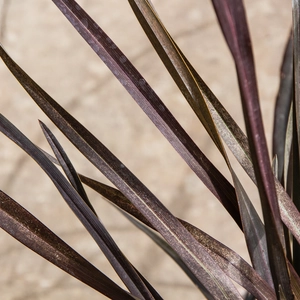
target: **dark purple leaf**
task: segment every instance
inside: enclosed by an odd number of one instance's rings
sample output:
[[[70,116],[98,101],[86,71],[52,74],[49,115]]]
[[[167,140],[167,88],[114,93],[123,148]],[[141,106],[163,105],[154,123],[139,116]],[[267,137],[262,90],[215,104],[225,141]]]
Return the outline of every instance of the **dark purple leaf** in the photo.
[[[35,252],[69,274],[108,297],[112,299],[136,299],[122,289],[82,257],[38,220],[26,210],[2,191],[0,191],[0,227],[6,231],[16,239]]]
[[[193,68],[181,52],[181,55],[185,60],[198,83],[202,88],[203,92],[205,91],[207,101],[210,111],[222,137],[225,142],[234,155],[253,182],[257,185],[252,162],[250,156],[250,152],[247,138],[235,122],[222,105],[205,84],[197,72]],[[275,178],[275,183],[276,191],[279,203],[281,217],[283,222],[288,228],[296,239],[299,244],[300,242],[300,213],[279,181]],[[288,136],[292,133],[287,132],[287,138],[291,140],[292,138]],[[286,148],[286,155],[288,155],[290,148]],[[285,164],[289,161],[285,158]],[[288,165],[284,167],[288,170]]]
[[[137,18],[153,46],[172,77],[182,93],[199,119],[222,154],[227,159],[223,145],[205,100],[206,95],[201,86],[199,86],[187,64],[182,56],[182,54],[162,23],[150,3],[146,0],[128,0]]]
[[[280,77],[280,85],[276,101],[274,118],[273,137],[273,156],[277,155],[278,161],[278,180],[284,185],[284,171],[285,153],[286,137],[286,133],[293,94],[293,52],[292,35],[290,35],[288,42],[286,46],[285,53],[282,64],[281,68]]]
[[[213,251],[215,254],[215,260],[228,275],[230,277],[249,291],[250,291],[259,298],[266,299],[273,299],[275,296],[267,283],[263,281],[253,269],[240,257],[234,252],[197,228],[190,224],[182,220],[178,219],[192,234],[200,243],[204,243],[205,247],[207,247],[209,251]],[[81,181],[96,191],[116,206],[123,210],[130,215],[134,217],[144,224],[153,229],[155,229],[152,225],[122,193],[116,189],[94,180],[83,175],[79,174]],[[197,280],[188,270],[184,262],[172,251],[172,255],[177,257],[175,261],[181,265],[185,265],[184,270],[193,281]],[[59,164],[57,160],[45,152],[45,155],[54,163]],[[228,265],[233,265],[229,269]]]
[[[241,223],[234,188],[229,183],[211,163],[204,155],[189,136],[180,125],[157,95],[141,75],[128,60],[120,50],[98,25],[93,21],[75,1],[71,0],[67,1],[59,0],[52,0],[54,2],[96,53],[108,67],[133,98],[140,106],[151,120],[196,174],[216,197],[218,198],[241,228]]]
[[[292,199],[299,211],[300,207],[300,188],[299,183],[300,173],[299,169],[300,163],[300,119],[299,121],[300,113],[300,87],[299,83],[300,77],[300,57],[299,53],[300,47],[300,4],[298,0],[293,0],[293,56],[294,78],[293,87],[294,91],[293,108],[293,127],[292,158],[291,162],[292,168]],[[297,273],[300,274],[300,246],[294,239],[293,248],[293,265]]]
[[[299,211],[300,207],[300,184],[299,186],[300,171],[299,166],[300,168],[299,153],[299,147],[297,131],[297,115],[295,107],[296,101],[293,101],[293,127],[292,152],[291,159],[292,167],[291,165],[292,183],[292,198],[293,202],[298,209]],[[300,246],[294,238],[293,240],[293,265],[297,273],[300,274]]]
[[[178,219],[181,223],[203,246],[207,248],[215,260],[228,276],[260,299],[274,299],[275,295],[270,287],[256,272],[253,268],[249,265],[236,253],[199,229],[192,225],[180,219]],[[80,175],[80,178],[84,184],[89,186],[115,205],[136,218],[144,224],[153,229],[155,229],[140,213],[137,209],[121,192],[116,189],[82,175]]]
[[[79,174],[80,179],[83,183],[91,188],[108,200],[115,205],[125,211],[153,229],[154,229],[153,225],[149,222],[147,218],[132,204],[128,198],[121,193],[118,189],[114,188],[102,183],[85,176],[81,174]]]
[[[143,214],[148,220],[162,235],[196,276],[214,297],[224,297],[227,299],[242,299],[233,284],[203,246],[197,242],[189,232],[162,204],[118,159],[81,125],[77,124],[72,118],[72,122],[76,123],[77,131],[74,130],[70,123],[67,123],[61,115],[57,114],[56,119],[64,133],[95,166],[122,191]],[[106,255],[111,253],[106,244],[101,243],[100,239],[104,238],[106,243],[113,245],[113,242],[107,232],[102,231],[102,225],[78,194],[57,169],[47,158],[44,154],[40,151],[21,133],[0,114],[0,130],[17,143],[25,151],[40,163],[45,172],[48,174],[74,212],[87,228],[94,238],[104,249]],[[126,272],[121,277],[125,282],[131,281],[131,277],[126,276]],[[122,258],[122,262],[128,263],[126,271],[132,265]],[[66,111],[63,117],[68,117]],[[121,266],[117,271],[123,270]],[[116,244],[113,249],[116,251]],[[129,282],[130,288],[133,288]]]
[[[255,70],[250,38],[244,9],[242,1],[218,0],[212,0],[222,30],[235,62],[240,90],[245,121],[251,156],[254,168],[257,183],[260,196],[265,223],[269,257],[271,270],[276,292],[278,297],[280,289],[287,299],[293,299],[286,259],[284,251],[284,236],[275,187],[275,182],[270,163],[261,114],[256,79]]]
[[[29,84],[28,89],[47,114],[59,127],[59,128],[82,153],[113,183],[119,188],[142,213],[148,220],[162,235],[183,260],[202,284],[206,286],[209,292],[216,297],[225,297],[228,299],[241,299],[241,297],[230,280],[212,258],[205,248],[195,240],[191,234],[181,224],[143,184],[101,143],[77,121],[65,111],[41,89],[36,92],[32,92],[36,87],[31,81]],[[83,209],[87,209],[88,217],[91,220],[96,217],[82,200]],[[40,156],[42,153],[35,148],[34,154],[38,152]],[[78,193],[70,198],[76,200]],[[45,100],[45,95],[54,106]],[[76,205],[74,212],[80,212]],[[71,186],[67,189],[72,191]],[[44,155],[42,159],[47,159]],[[91,225],[89,221],[87,225]]]
[[[77,173],[68,157],[63,149],[55,137],[45,124],[44,125],[40,120],[40,124],[46,137],[54,152],[58,160],[56,160],[52,157],[50,155],[46,155],[49,159],[55,163],[59,164],[64,170],[66,174],[72,185],[92,211],[97,217],[97,215],[89,200],[87,196],[80,180]],[[160,295],[153,288],[141,274],[135,269],[139,276],[144,282],[147,287],[155,299],[161,299]]]
[[[244,152],[243,148],[248,149],[247,140],[239,130],[239,128],[226,111],[188,61],[165,28],[154,9],[147,0],[129,0],[129,1],[136,16],[156,51],[172,77],[199,119],[203,124],[223,156],[231,173],[236,191],[244,231],[247,244],[252,262],[255,268],[262,277],[271,285],[273,284],[269,266],[264,226],[251,202],[233,170],[227,157],[220,135],[224,135],[226,143],[230,146],[234,144],[235,154],[239,148],[241,153],[238,157],[245,155],[250,156],[249,153]],[[237,139],[228,133],[230,127],[224,122],[220,122],[220,118],[232,123],[231,127]],[[250,160],[249,171],[253,170],[252,164]],[[235,141],[240,141],[241,145],[236,143]],[[215,113],[217,108],[220,113]],[[242,162],[246,161],[243,156]],[[227,133],[223,134],[224,130]]]
[[[289,270],[291,275],[291,283],[295,297],[295,299],[300,299],[300,280],[298,275],[291,263],[288,261]]]
[[[205,84],[197,72],[193,68],[181,52],[181,55],[186,62],[206,97],[206,99],[214,120],[216,123],[219,130],[220,134],[227,145],[254,183],[257,184],[254,174],[253,165],[250,156],[250,152],[247,138],[235,122],[222,105]],[[288,228],[299,244],[300,242],[300,215],[298,210],[277,178],[275,178],[275,183],[276,191],[279,202],[281,218],[283,222]],[[287,158],[290,147],[287,147],[286,151],[285,164],[289,162]],[[291,134],[288,130],[287,135],[287,139],[291,140]],[[285,166],[287,174],[288,166]],[[177,47],[179,51],[181,50]]]
[[[165,240],[160,237],[157,233],[152,230],[146,225],[135,218],[131,216],[131,214],[125,212],[117,206],[115,206],[129,221],[142,231],[166,253],[171,257],[186,274],[189,278],[199,289],[205,296],[206,299],[210,300],[214,300],[214,298],[207,290],[203,285],[196,277],[187,266],[175,251],[167,244]]]
[[[67,177],[74,188],[96,216],[97,216],[96,212],[91,204],[83,187],[76,171],[70,160],[61,146],[55,137],[46,125],[40,121],[40,125],[46,138],[52,149],[55,154],[55,155],[58,160],[59,164],[63,169]]]
[[[265,227],[257,213],[254,209],[252,204],[249,199],[242,185],[237,179],[236,174],[232,172],[232,175],[238,198],[241,215],[246,243],[251,261],[254,268],[258,273],[269,285],[273,287],[273,282],[269,262],[267,250],[267,245]]]
[[[76,191],[59,171],[39,149],[30,141],[13,125],[2,115],[0,113],[0,131],[13,141],[36,161],[50,178],[64,199],[78,218],[86,228],[97,243],[121,279],[128,288],[135,296],[147,299],[155,299],[149,291],[144,282],[134,268],[122,253],[114,241],[105,228],[88,206]]]
[[[299,86],[300,78],[300,4],[299,0],[292,0],[293,25],[293,56],[294,78],[294,86],[293,84],[294,92],[294,102],[296,118],[296,124],[298,140],[298,145],[300,142],[300,118],[299,120],[300,112],[300,84]],[[300,145],[299,148],[300,150]]]

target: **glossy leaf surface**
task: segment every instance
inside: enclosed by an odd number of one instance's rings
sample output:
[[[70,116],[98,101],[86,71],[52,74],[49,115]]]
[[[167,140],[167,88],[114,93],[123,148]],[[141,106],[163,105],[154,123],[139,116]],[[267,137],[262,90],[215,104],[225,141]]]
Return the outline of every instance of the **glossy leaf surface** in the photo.
[[[115,299],[136,299],[122,289],[82,257],[58,237],[43,224],[16,202],[2,191],[0,191],[0,227],[2,228],[19,241],[32,250],[69,274],[110,298]]]

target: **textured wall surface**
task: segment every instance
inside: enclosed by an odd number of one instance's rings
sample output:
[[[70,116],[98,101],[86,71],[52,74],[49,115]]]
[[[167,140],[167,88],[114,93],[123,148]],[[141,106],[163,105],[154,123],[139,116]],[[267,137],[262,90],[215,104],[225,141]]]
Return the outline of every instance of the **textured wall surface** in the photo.
[[[105,66],[67,21],[51,0],[0,0],[0,42],[17,63],[55,99],[98,137],[129,169],[133,171],[175,215],[194,224],[235,250],[248,260],[242,234],[215,198],[203,185],[164,138]],[[240,125],[244,129],[239,96],[233,62],[222,37],[210,1],[199,0],[173,1],[152,0],[169,31],[193,65],[220,100]],[[92,239],[64,202],[48,178],[36,164],[14,144],[0,134],[0,188],[41,220],[59,236],[106,274],[119,283],[114,272]],[[142,74],[207,156],[228,176],[224,162],[163,66],[140,27],[127,1],[81,0],[80,4],[109,35]],[[0,230],[0,279],[1,299],[30,300],[71,299],[103,299],[101,295],[74,279],[25,248],[4,232]],[[291,25],[291,1],[267,0],[245,0],[253,43],[262,108],[268,139],[270,143],[274,102],[279,82],[279,71],[283,50]],[[99,196],[87,189],[89,195],[102,221],[129,259],[149,280],[158,290],[165,299],[202,299],[198,291],[175,264],[146,237],[135,228]],[[38,119],[44,121],[58,137],[79,172],[101,181],[107,181],[58,131],[38,108],[0,60],[0,111],[34,142],[44,149],[49,150],[38,124]],[[240,170],[242,180],[247,186],[254,203],[258,204],[256,190]]]

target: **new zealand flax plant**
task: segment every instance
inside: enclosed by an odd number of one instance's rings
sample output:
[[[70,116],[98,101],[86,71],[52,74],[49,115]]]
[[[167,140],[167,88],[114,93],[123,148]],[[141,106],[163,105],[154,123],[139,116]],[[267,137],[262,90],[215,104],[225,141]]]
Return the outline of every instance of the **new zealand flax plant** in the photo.
[[[128,219],[164,250],[182,269],[203,295],[208,299],[300,299],[300,215],[297,208],[300,204],[299,178],[300,106],[300,59],[299,2],[293,1],[293,26],[282,63],[280,87],[275,107],[272,157],[268,152],[259,99],[251,41],[243,2],[239,0],[211,0],[216,16],[235,65],[246,130],[245,134],[204,81],[177,44],[163,24],[150,0],[128,0],[132,10],[165,67],[219,151],[231,175],[227,180],[190,137],[150,85],[113,41],[74,0],[52,0],[58,8],[109,69],[190,168],[211,193],[209,201],[219,201],[244,235],[251,263],[247,263],[240,255],[190,223],[171,214],[172,207],[166,207],[104,144],[31,78],[1,46],[0,55],[3,62],[39,107],[67,138],[113,185],[108,185],[77,172],[62,145],[46,125],[39,121],[43,133],[53,151],[52,155],[32,142],[4,116],[0,114],[0,131],[34,159],[49,177],[63,198],[93,238],[120,278],[124,285],[118,285],[85,259],[4,191],[0,192],[0,226],[20,242],[74,277],[111,299],[162,299],[158,289],[147,280],[125,256],[101,221],[101,212],[94,209],[85,187],[90,187],[108,201]],[[239,178],[227,153],[228,148],[257,188],[262,210],[262,218],[258,213]],[[238,286],[247,291],[243,294]]]

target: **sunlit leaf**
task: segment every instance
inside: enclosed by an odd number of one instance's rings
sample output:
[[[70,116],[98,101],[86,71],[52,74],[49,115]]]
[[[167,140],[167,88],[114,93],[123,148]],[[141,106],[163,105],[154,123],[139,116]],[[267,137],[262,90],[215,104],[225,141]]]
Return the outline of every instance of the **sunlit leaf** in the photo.
[[[205,288],[197,279],[194,275],[178,255],[165,241],[143,224],[147,224],[151,228],[153,227],[148,221],[131,203],[126,197],[117,190],[106,185],[79,174],[81,180],[93,189],[93,186],[95,190],[107,199],[110,199],[112,204],[122,212],[123,212],[123,215],[144,232],[166,252],[170,255],[189,277],[199,288],[205,295],[207,299],[212,299],[210,295]],[[56,164],[60,165],[59,161],[54,158],[46,152],[42,150],[49,160]],[[142,222],[138,222],[130,215],[136,216],[137,220],[142,220]]]
[[[241,299],[240,295],[233,284],[203,246],[195,240],[189,232],[161,203],[118,159],[88,131],[74,119],[70,119],[65,112],[63,117],[57,113],[55,120],[60,124],[60,128],[75,146],[109,179],[122,191],[160,233],[178,254],[198,279],[214,297],[225,297],[225,299]],[[0,130],[5,134],[16,142],[22,149],[28,153],[35,159],[40,162],[40,165],[53,181],[74,212],[87,228],[101,248],[109,258],[110,250],[106,243],[112,244],[113,242],[107,232],[102,229],[100,222],[74,189],[66,181],[66,180],[57,169],[47,158],[44,154],[40,151],[21,133],[7,120],[0,114]],[[129,288],[135,288],[135,282],[131,283],[132,278],[128,276],[120,277],[127,283]],[[131,266],[126,260],[121,259],[121,262],[127,264],[127,268]],[[138,285],[140,293],[147,292]],[[101,238],[105,238],[106,244],[100,243]],[[63,118],[69,118],[68,122]],[[123,268],[124,264],[118,266]],[[74,125],[78,130],[74,130]],[[67,183],[67,187],[63,186]],[[119,256],[115,258],[123,258]]]
[[[290,35],[288,42],[286,46],[285,53],[282,64],[281,68],[280,77],[280,86],[277,97],[276,101],[274,117],[273,138],[273,156],[277,155],[278,161],[278,177],[277,177],[280,182],[284,183],[284,171],[286,143],[286,134],[288,125],[288,121],[290,112],[293,95],[293,50],[292,35]]]
[[[88,205],[95,215],[97,215],[87,196],[87,195],[83,187],[76,171],[68,157],[63,149],[55,137],[46,125],[40,121],[40,125],[43,131],[46,138],[59,162],[60,165],[63,169],[67,177],[74,188],[85,202]]]
[[[30,141],[12,124],[2,115],[0,113],[0,131],[13,141],[36,161],[50,178],[64,199],[78,218],[86,228],[99,246],[123,282],[134,295],[138,297],[145,297],[148,299],[154,299],[144,282],[131,264],[122,253],[108,232],[93,212],[76,191],[59,171],[37,147]]]
[[[173,259],[186,274],[193,283],[199,288],[201,292],[205,295],[206,299],[213,300],[214,298],[207,290],[203,284],[199,281],[187,266],[176,252],[166,243],[164,239],[163,239],[156,233],[147,226],[142,223],[135,218],[133,218],[130,214],[126,213],[117,206],[115,206],[129,221],[142,231],[166,253]]]
[[[258,273],[263,278],[267,281],[270,286],[273,286],[273,282],[271,274],[267,250],[267,245],[265,227],[257,213],[253,211],[253,207],[245,192],[243,187],[237,179],[235,174],[233,172],[232,176],[235,183],[236,191],[238,195],[240,209],[246,243],[251,261],[255,269]]]
[[[291,276],[291,283],[295,297],[295,299],[300,299],[300,279],[297,273],[290,262],[288,262],[289,269]]]
[[[219,148],[221,149],[222,153],[227,160],[226,154],[223,148],[221,140],[219,138],[217,130],[212,128],[214,128],[214,124],[210,116],[209,110],[207,109],[205,101],[196,101],[196,99],[202,96],[201,91],[197,85],[197,82],[193,78],[188,68],[186,68],[186,76],[178,76],[187,82],[191,81],[187,86],[186,91],[187,97],[193,105],[192,106],[194,110],[206,125],[208,131],[210,127],[210,132],[216,143]],[[244,223],[246,225],[251,225],[248,231],[251,232],[257,232],[254,230],[252,230],[253,225],[252,220],[255,219],[259,219],[259,218],[253,207],[251,212],[252,203],[248,200],[248,210],[243,214],[246,219]],[[95,26],[87,26],[83,24],[84,29],[88,30],[88,33],[84,33],[83,28],[79,31],[82,35],[93,48],[95,51],[95,41],[91,45],[90,40],[91,38],[95,38],[96,34],[92,31]],[[268,263],[265,257],[266,249],[262,249],[261,254],[262,252],[261,259],[256,264],[262,270],[268,273],[268,267],[267,269]],[[184,69],[185,63],[182,59],[179,59],[180,66],[177,69],[184,73]],[[255,241],[255,246],[260,245],[256,249],[261,249],[261,247],[265,246],[261,241],[261,233],[258,241]],[[73,10],[72,13],[82,20],[87,20],[86,16],[83,17],[83,12],[80,16],[76,10]],[[255,255],[250,255],[255,261],[258,256],[258,252],[256,252]],[[166,115],[163,115],[164,120],[168,120],[170,118]],[[247,214],[250,212],[256,216],[254,217]],[[119,77],[120,75],[119,70],[116,76]],[[101,57],[99,54],[99,47],[97,47],[98,52],[97,54]],[[97,35],[97,40],[101,43],[99,40],[99,35]],[[270,276],[267,274],[268,275],[265,276],[268,280]],[[74,18],[70,21],[74,24]],[[112,72],[115,72],[114,68],[111,68]],[[243,199],[246,199],[245,191]],[[265,262],[262,266],[261,262],[264,260]],[[114,53],[111,53],[111,57],[113,57]],[[107,57],[103,60],[107,62]],[[187,94],[189,90],[192,94]],[[238,181],[237,177],[235,177],[235,181]],[[196,105],[202,103],[202,105],[198,106]],[[107,52],[112,50],[106,49]],[[174,52],[175,55],[180,53]],[[203,113],[205,116],[201,117]],[[65,10],[63,14],[66,14]],[[76,26],[74,27],[78,28],[80,27]],[[118,60],[116,64],[119,64]],[[116,47],[113,48],[116,50]],[[70,13],[69,11],[67,15]],[[79,22],[77,25],[81,23]]]
[[[293,202],[298,209],[299,211],[300,207],[300,184],[299,186],[300,171],[299,169],[300,165],[298,136],[297,133],[297,116],[295,106],[296,103],[294,101],[293,110],[293,127],[292,136],[293,134],[292,143],[291,168],[292,178],[292,198]],[[297,243],[295,239],[293,241],[293,265],[297,273],[300,274],[300,244]]]
[[[290,188],[290,183],[288,179],[291,168],[292,161],[290,160],[291,158],[292,150],[291,152],[292,147],[293,133],[293,106],[291,106],[290,109],[287,126],[285,138],[284,158],[283,173],[283,185],[286,189],[289,194],[291,195]]]
[[[299,53],[300,47],[300,2],[297,0],[292,0],[293,22],[293,55],[294,78],[293,87],[294,91],[293,108],[293,135],[292,158],[292,199],[299,211],[300,207],[300,190],[299,181],[300,173],[299,169],[300,163],[300,122],[299,118],[300,114],[300,88],[299,84],[300,76],[300,57]],[[293,248],[293,265],[297,273],[300,274],[300,245],[294,241]]]
[[[165,65],[167,69],[199,119],[200,119],[205,128],[223,155],[226,156],[222,142],[204,98],[205,97],[200,86],[193,76],[188,66],[182,57],[180,51],[177,50],[177,46],[174,42],[158,17],[150,3],[146,0],[128,0],[136,16],[152,44]]]
[[[69,274],[110,298],[115,299],[136,299],[122,289],[71,248],[44,225],[20,205],[2,191],[0,191],[0,227],[6,231],[16,239],[32,250]]]
[[[178,219],[181,223],[203,246],[207,248],[215,260],[227,275],[239,284],[259,298],[266,299],[274,299],[275,295],[269,285],[254,271],[252,267],[245,262],[239,255],[224,245],[194,226],[180,219]],[[136,208],[121,192],[116,189],[82,175],[80,175],[80,179],[87,185],[96,191],[112,203],[136,218],[143,223],[153,229],[155,229],[140,213]]]
[[[245,236],[251,259],[257,271],[272,285],[271,275],[268,261],[264,227],[256,211],[231,166],[219,135],[228,128],[223,121],[220,125],[220,117],[212,107],[212,103],[220,103],[193,68],[174,41],[162,23],[154,9],[147,0],[129,0],[129,1],[136,16],[156,51],[172,77],[194,111],[208,132],[223,156],[231,173],[236,191]],[[221,119],[225,119],[226,111],[220,104],[215,106],[221,111]],[[227,137],[226,143],[233,144]],[[236,130],[235,132],[241,137],[241,133]],[[210,103],[209,108],[206,102]],[[227,115],[226,120],[230,120]]]
[[[242,103],[251,156],[253,164],[262,207],[265,224],[268,248],[269,260],[276,292],[278,297],[280,288],[286,299],[293,299],[293,294],[291,289],[286,259],[284,251],[285,243],[283,230],[277,198],[274,178],[271,167],[263,125],[260,108],[253,56],[252,51],[250,38],[244,9],[242,1],[234,2],[228,1],[212,0],[224,36],[235,62]]]
[[[299,86],[300,78],[300,4],[299,0],[292,0],[293,25],[293,52],[294,82],[293,86],[294,90],[294,102],[296,118],[296,130],[298,138],[298,143],[300,143],[300,122],[299,118],[300,114],[300,84]],[[300,150],[300,145],[299,148]]]
[[[232,186],[211,163],[204,155],[189,136],[183,129],[154,91],[121,51],[96,23],[83,11],[75,1],[52,0],[53,1],[87,42],[139,105],[151,120],[196,174],[216,197],[218,198],[241,228],[241,225],[236,196]]]

